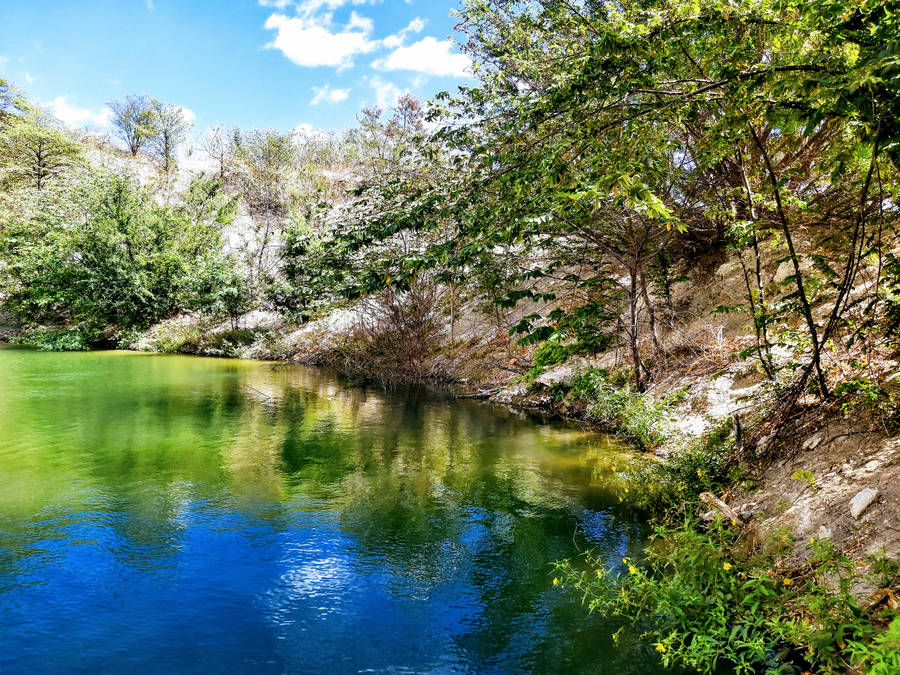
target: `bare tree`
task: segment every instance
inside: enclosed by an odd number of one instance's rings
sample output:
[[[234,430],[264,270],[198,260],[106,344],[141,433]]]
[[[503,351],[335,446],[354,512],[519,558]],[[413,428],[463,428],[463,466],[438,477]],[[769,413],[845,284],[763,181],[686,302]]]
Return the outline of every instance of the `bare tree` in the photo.
[[[206,134],[200,143],[201,147],[207,155],[216,164],[216,172],[218,180],[224,182],[227,178],[235,157],[234,138],[234,132],[227,129],[224,125],[218,123],[208,129]]]

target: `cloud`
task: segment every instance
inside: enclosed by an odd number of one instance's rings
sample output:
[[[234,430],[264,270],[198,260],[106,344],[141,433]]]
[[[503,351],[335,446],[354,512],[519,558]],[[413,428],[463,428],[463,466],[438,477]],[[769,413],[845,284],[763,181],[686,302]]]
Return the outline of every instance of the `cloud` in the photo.
[[[146,6],[148,11],[154,11],[155,7],[154,0],[146,0]]]
[[[331,89],[329,85],[322,87],[313,86],[314,96],[310,102],[310,105],[317,105],[324,101],[332,103],[336,103],[344,101],[349,97],[350,89]]]
[[[375,93],[377,106],[383,109],[393,107],[396,103],[399,97],[409,91],[402,89],[392,82],[384,80],[377,76],[369,78],[369,84]]]
[[[35,77],[30,74],[30,72],[26,71],[24,76],[26,81],[28,85],[34,84],[36,80]]]
[[[0,67],[5,67],[6,65],[9,61],[9,57],[3,56],[5,55],[0,55]]]
[[[439,41],[429,35],[408,46],[399,46],[387,56],[372,63],[373,68],[387,71],[402,70],[408,70],[438,76],[450,76],[465,77],[470,76],[471,61],[465,55],[453,52],[454,44],[449,40]]]
[[[419,33],[425,28],[425,21],[419,17],[416,17],[403,29],[397,33],[389,36],[382,41],[383,46],[391,49],[395,49],[402,46],[406,38],[409,33]]]
[[[184,106],[177,106],[179,107],[186,122],[191,125],[193,124],[196,118],[195,112],[188,108]]]
[[[112,117],[112,113],[110,109],[106,107],[102,108],[98,113],[85,108],[81,108],[74,104],[69,103],[64,96],[59,96],[52,101],[48,106],[55,117],[67,125],[67,126],[76,127],[91,125],[99,127],[105,127],[109,125]]]
[[[283,14],[272,14],[265,23],[265,29],[276,31],[276,38],[265,46],[269,49],[278,49],[288,58],[297,65],[307,67],[330,66],[341,70],[353,66],[353,56],[374,51],[379,43],[370,39],[374,27],[372,21],[353,12],[347,25],[333,32],[330,25],[330,17],[320,18],[309,16],[303,16],[291,18]]]

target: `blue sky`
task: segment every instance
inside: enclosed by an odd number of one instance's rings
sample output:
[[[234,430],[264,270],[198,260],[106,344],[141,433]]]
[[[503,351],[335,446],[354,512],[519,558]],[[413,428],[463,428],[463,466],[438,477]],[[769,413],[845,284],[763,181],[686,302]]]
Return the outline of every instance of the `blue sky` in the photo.
[[[465,82],[468,61],[448,38],[453,34],[455,0],[0,0],[0,73],[72,125],[104,126],[108,118],[105,102],[129,93],[145,93],[185,107],[199,130],[216,121],[246,127],[273,127],[286,130],[306,125],[335,130],[352,124],[362,104],[390,105],[399,93],[409,91],[423,98]]]

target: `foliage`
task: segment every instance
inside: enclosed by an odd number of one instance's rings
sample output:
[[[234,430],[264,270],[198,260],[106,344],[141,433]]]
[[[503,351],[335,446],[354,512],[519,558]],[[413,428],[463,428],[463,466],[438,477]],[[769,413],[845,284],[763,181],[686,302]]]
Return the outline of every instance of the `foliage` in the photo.
[[[606,370],[592,369],[578,375],[572,379],[569,395],[570,399],[586,403],[586,418],[607,428],[644,449],[651,449],[660,445],[668,438],[671,422],[667,404],[655,404],[649,396],[633,390],[630,385],[623,383],[617,384],[611,381]]]
[[[889,648],[896,640],[896,629],[876,638],[878,622],[892,613],[876,610],[866,613],[849,591],[861,578],[852,562],[825,542],[813,542],[814,554],[806,568],[793,572],[782,572],[770,552],[760,551],[743,554],[736,547],[739,535],[719,521],[706,530],[688,519],[679,526],[657,528],[648,546],[643,564],[623,558],[622,565],[609,568],[591,553],[586,556],[587,570],[568,560],[558,564],[556,583],[572,587],[583,596],[590,611],[623,617],[643,627],[654,642],[663,663],[711,673],[723,667],[738,673],[775,673],[798,672],[792,667],[817,672],[843,672],[847,662],[867,662],[885,669],[897,656]],[[876,578],[875,583],[882,584],[891,582]]]
[[[13,188],[24,184],[38,190],[46,186],[48,182],[62,173],[82,163],[83,149],[70,133],[32,114],[25,117],[19,117],[12,123],[0,129],[0,185]]]
[[[146,327],[193,302],[190,297],[198,285],[197,274],[227,268],[227,262],[215,262],[221,254],[219,211],[211,208],[203,218],[186,207],[160,207],[130,178],[114,175],[100,175],[49,193],[45,189],[26,197],[34,201],[33,208],[11,213],[3,226],[0,241],[0,280],[6,292],[2,307],[26,323],[50,323],[78,330],[88,339],[109,327],[128,329]]]
[[[630,506],[660,517],[680,517],[687,510],[691,512],[700,494],[704,492],[719,494],[737,478],[730,454],[733,446],[732,421],[728,418],[717,425],[701,439],[674,453],[663,462],[650,459],[639,459],[618,476],[624,492],[628,493]]]
[[[32,346],[41,351],[85,351],[89,349],[88,342],[84,334],[78,331],[64,330],[57,330],[41,328],[23,333],[14,339],[14,343]]]
[[[155,134],[153,102],[147,95],[134,96],[130,95],[120,100],[108,102],[109,107],[112,112],[112,123],[117,134],[125,144],[132,156],[136,156],[143,146]]]

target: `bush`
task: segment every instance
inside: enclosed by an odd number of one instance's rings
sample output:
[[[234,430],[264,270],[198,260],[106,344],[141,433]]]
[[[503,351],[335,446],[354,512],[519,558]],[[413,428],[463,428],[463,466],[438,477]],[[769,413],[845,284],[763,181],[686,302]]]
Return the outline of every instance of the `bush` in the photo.
[[[657,528],[647,548],[644,565],[626,559],[610,570],[594,555],[586,555],[587,571],[568,561],[557,564],[555,584],[572,587],[582,594],[589,609],[642,624],[665,665],[684,666],[707,674],[726,667],[738,673],[789,673],[798,671],[839,672],[851,661],[887,672],[898,659],[890,648],[897,643],[896,619],[887,633],[876,638],[878,622],[890,617],[890,611],[863,612],[849,590],[860,579],[850,559],[836,554],[829,543],[813,542],[814,555],[806,569],[796,573],[779,572],[771,554],[739,555],[735,549],[739,536],[719,521],[705,531],[690,518],[676,528]],[[879,585],[890,582],[883,578],[869,580]],[[896,565],[889,564],[896,575]]]
[[[685,505],[695,506],[701,492],[719,493],[736,480],[738,471],[730,460],[729,456],[733,443],[731,418],[727,418],[705,436],[688,447],[672,454],[665,462],[638,459],[628,470],[619,475],[620,482],[630,496],[629,504],[641,510],[658,515],[671,514],[674,510],[683,514]]]
[[[572,379],[569,398],[586,403],[586,415],[589,420],[601,425],[644,449],[651,449],[664,443],[669,436],[671,423],[667,405],[654,403],[650,397],[634,390],[626,382],[616,387],[606,370],[592,369]]]
[[[430,374],[430,359],[439,347],[445,323],[437,308],[437,289],[430,284],[418,284],[403,292],[388,288],[377,297],[363,302],[359,318],[338,346],[323,358],[325,364],[349,376],[362,380],[372,380],[383,384],[409,384],[424,381]]]
[[[77,330],[63,330],[37,329],[26,333],[15,339],[16,343],[35,347],[41,351],[89,351],[88,338],[84,333]]]

